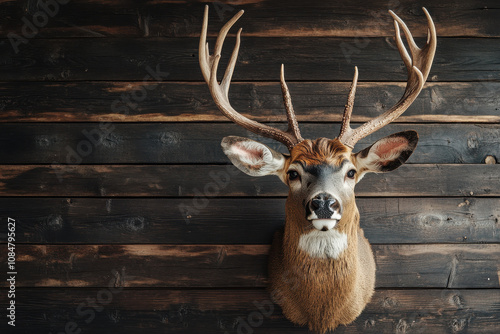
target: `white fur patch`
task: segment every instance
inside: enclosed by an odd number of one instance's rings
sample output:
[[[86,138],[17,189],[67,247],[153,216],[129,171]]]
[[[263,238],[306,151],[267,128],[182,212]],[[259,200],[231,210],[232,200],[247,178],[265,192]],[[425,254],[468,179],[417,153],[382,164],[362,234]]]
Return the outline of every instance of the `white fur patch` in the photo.
[[[335,227],[338,221],[337,219],[316,219],[312,220],[313,225],[316,229],[321,231],[324,227],[325,228],[328,230],[329,230]]]
[[[338,259],[341,254],[348,246],[347,235],[334,229],[327,231],[319,231],[315,229],[310,232],[300,237],[298,247],[307,253],[312,257],[319,258],[329,258]]]

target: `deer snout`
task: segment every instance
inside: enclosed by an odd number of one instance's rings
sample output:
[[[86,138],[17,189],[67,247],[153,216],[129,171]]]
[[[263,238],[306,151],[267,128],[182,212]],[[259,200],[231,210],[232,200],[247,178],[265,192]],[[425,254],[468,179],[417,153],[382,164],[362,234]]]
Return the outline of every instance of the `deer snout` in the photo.
[[[320,193],[310,200],[309,205],[309,209],[311,213],[311,219],[331,219],[335,213],[340,214],[340,206],[339,202],[336,198],[331,195],[327,193]]]
[[[316,229],[323,231],[327,231],[333,228],[341,217],[341,207],[340,203],[333,195],[326,193],[320,193],[311,199],[308,204],[307,207],[308,214],[307,219],[311,221]]]

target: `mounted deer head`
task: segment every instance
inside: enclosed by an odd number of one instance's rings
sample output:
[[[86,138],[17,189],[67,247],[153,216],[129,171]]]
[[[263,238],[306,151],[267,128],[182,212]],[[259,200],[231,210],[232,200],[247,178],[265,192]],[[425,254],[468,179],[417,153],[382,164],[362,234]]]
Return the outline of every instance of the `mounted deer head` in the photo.
[[[222,148],[233,164],[249,176],[277,175],[290,189],[286,204],[286,219],[284,230],[276,233],[271,248],[269,266],[270,290],[275,301],[282,307],[284,315],[293,322],[300,325],[308,325],[310,329],[322,332],[335,329],[339,324],[349,324],[361,313],[373,294],[375,278],[375,264],[371,247],[364,235],[359,223],[359,214],[355,201],[354,186],[369,172],[386,172],[396,169],[408,159],[417,145],[418,136],[415,131],[399,132],[378,140],[370,146],[356,153],[351,152],[358,141],[395,120],[409,107],[421,91],[430,71],[436,48],[437,40],[434,24],[427,10],[423,7],[428,23],[428,35],[426,44],[422,49],[418,47],[405,23],[394,12],[388,11],[394,19],[397,46],[408,72],[407,85],[402,98],[391,108],[376,118],[354,129],[350,125],[358,74],[357,67],[344,111],[340,133],[336,139],[319,138],[314,140],[302,139],[284,76],[284,66],[281,66],[281,85],[289,128],[285,131],[253,121],[234,110],[229,101],[228,92],[239,49],[241,29],[237,33],[235,46],[222,82],[217,82],[217,72],[223,42],[229,30],[244,12],[239,12],[221,29],[216,41],[214,55],[210,55],[206,41],[208,22],[208,5],[205,10],[199,48],[199,60],[203,75],[216,104],[223,114],[237,124],[257,134],[277,140],[288,148],[290,154],[282,154],[257,141],[235,136],[225,137],[222,141]],[[411,53],[406,50],[401,37],[400,28],[404,31]]]

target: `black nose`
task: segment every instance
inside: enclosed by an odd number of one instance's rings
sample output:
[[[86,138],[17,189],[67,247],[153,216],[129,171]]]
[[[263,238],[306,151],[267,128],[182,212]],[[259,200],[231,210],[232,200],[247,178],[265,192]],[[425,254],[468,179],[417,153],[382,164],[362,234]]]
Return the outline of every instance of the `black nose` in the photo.
[[[340,211],[340,206],[338,202],[334,197],[329,194],[325,193],[321,193],[316,196],[311,200],[310,204],[310,208],[316,215],[320,219],[329,219],[335,211]]]

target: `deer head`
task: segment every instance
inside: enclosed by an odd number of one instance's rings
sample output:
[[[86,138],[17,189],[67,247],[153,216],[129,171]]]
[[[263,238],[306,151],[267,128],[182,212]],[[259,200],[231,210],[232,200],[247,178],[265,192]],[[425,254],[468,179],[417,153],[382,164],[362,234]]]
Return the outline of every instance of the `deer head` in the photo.
[[[203,75],[217,106],[230,120],[252,132],[282,142],[288,149],[290,154],[282,154],[259,142],[246,138],[231,136],[222,139],[222,148],[233,164],[242,171],[251,176],[277,175],[290,189],[286,204],[286,218],[284,234],[273,242],[274,254],[271,254],[270,285],[282,295],[291,295],[280,303],[287,317],[294,322],[302,325],[308,323],[311,328],[322,331],[335,328],[338,324],[351,322],[359,314],[371,297],[375,272],[371,250],[359,227],[359,216],[355,201],[354,188],[367,172],[388,172],[401,166],[410,156],[416,147],[418,140],[417,132],[411,130],[393,134],[379,140],[359,152],[353,153],[353,148],[358,141],[388,124],[401,115],[412,103],[421,91],[430,71],[437,43],[435,27],[429,13],[424,9],[429,25],[426,45],[422,48],[418,47],[405,23],[394,12],[388,11],[394,19],[397,46],[408,73],[407,85],[402,97],[395,105],[379,116],[352,130],[350,124],[359,70],[354,69],[354,77],[348,96],[338,137],[333,139],[319,138],[312,140],[302,138],[284,77],[284,68],[282,64],[280,80],[289,128],[285,131],[253,121],[234,110],[229,101],[228,92],[240,45],[241,28],[237,33],[235,46],[224,76],[220,85],[217,80],[217,72],[223,42],[229,30],[242,15],[242,10],[225,24],[218,34],[214,54],[210,55],[206,40],[208,21],[208,5],[205,12],[199,47],[199,60]],[[307,274],[315,267],[316,277],[297,276],[299,280],[309,283],[298,291],[292,291],[283,278],[283,268],[302,267]],[[349,269],[351,277],[374,278],[357,287],[340,279],[334,280],[332,273],[344,267]],[[327,320],[318,320],[315,311],[333,315]],[[324,299],[314,293],[332,291],[333,295]],[[400,27],[404,32],[409,48],[409,53],[402,41]],[[359,267],[364,260],[369,262],[364,269]],[[355,291],[364,291],[362,296],[356,295]]]

